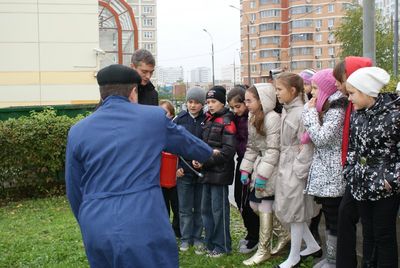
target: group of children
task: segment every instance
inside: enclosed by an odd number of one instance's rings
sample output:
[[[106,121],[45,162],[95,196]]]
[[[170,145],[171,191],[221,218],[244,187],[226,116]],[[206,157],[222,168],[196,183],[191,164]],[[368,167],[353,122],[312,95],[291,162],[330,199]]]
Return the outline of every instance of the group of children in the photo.
[[[236,86],[227,94],[222,86],[214,86],[206,93],[200,88],[192,88],[187,93],[186,104],[188,109],[178,114],[174,121],[210,145],[217,153],[203,164],[186,159],[196,169],[202,172],[201,178],[187,166],[181,163],[177,171],[177,190],[181,239],[180,250],[185,252],[193,244],[197,255],[206,252],[209,257],[219,257],[232,251],[229,226],[230,216],[228,196],[228,187],[235,176],[235,201],[241,213],[247,234],[239,243],[239,253],[249,253],[257,249],[254,255],[242,262],[246,265],[255,265],[263,262],[281,250],[290,240],[290,251],[286,260],[277,266],[281,268],[298,267],[306,257],[322,257],[322,250],[317,240],[319,217],[324,214],[326,226],[326,255],[313,267],[355,267],[355,225],[360,214],[363,227],[363,267],[397,267],[396,217],[399,205],[400,153],[400,101],[396,94],[380,93],[381,89],[388,84],[390,77],[382,68],[372,67],[369,59],[358,57],[348,57],[333,69],[325,69],[318,71],[306,70],[298,74],[284,72],[268,83],[255,84],[250,87]],[[281,113],[276,113],[278,103],[284,106]],[[278,236],[277,242],[272,249],[273,234]],[[207,113],[203,114],[203,107],[206,102],[208,109]],[[236,153],[237,159],[235,175],[234,158]],[[226,97],[231,110],[226,108]],[[301,250],[303,240],[306,248]]]

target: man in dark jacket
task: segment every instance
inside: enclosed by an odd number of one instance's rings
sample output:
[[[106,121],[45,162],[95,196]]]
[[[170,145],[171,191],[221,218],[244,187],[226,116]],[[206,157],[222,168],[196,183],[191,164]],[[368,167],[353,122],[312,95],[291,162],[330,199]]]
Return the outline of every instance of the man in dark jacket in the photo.
[[[138,72],[142,79],[141,83],[138,88],[138,104],[153,105],[158,106],[158,93],[155,89],[154,85],[152,84],[150,80],[153,74],[155,67],[155,60],[152,54],[147,50],[143,49],[139,49],[134,52],[131,59],[131,67]]]

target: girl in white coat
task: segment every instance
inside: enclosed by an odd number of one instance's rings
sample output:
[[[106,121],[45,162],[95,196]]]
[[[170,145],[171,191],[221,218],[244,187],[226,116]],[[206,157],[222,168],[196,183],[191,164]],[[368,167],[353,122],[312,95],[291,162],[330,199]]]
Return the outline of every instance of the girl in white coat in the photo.
[[[310,196],[303,194],[312,158],[312,153],[313,149],[311,144],[302,145],[300,141],[305,131],[302,123],[301,116],[304,104],[305,97],[302,77],[293,73],[281,73],[276,80],[276,91],[279,102],[283,104],[284,108],[282,112],[281,121],[281,133],[280,158],[279,162],[278,175],[275,186],[275,213],[280,222],[284,224],[290,225],[291,237],[291,244],[290,253],[287,259],[277,267],[284,268],[298,267],[301,261],[300,251],[302,240],[305,240],[306,248],[301,255],[305,255],[321,250],[310,231],[306,222],[312,218],[314,213],[313,208],[313,200]]]
[[[245,103],[250,113],[248,128],[248,141],[245,154],[240,167],[242,184],[250,184],[249,174],[252,174],[251,183],[252,191],[250,195],[250,205],[254,212],[259,215],[260,224],[259,235],[259,243],[257,252],[249,259],[242,262],[246,265],[253,265],[258,264],[270,258],[271,254],[272,228],[273,215],[272,208],[275,190],[274,187],[279,158],[280,136],[280,115],[274,111],[276,103],[276,97],[275,90],[272,84],[268,83],[262,83],[254,85],[245,91]]]

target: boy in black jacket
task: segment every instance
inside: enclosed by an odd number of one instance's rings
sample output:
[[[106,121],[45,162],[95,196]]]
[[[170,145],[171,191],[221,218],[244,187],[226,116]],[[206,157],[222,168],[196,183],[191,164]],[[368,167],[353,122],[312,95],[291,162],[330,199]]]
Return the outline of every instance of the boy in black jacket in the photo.
[[[232,184],[234,172],[234,160],[236,140],[235,139],[236,128],[233,120],[234,114],[225,107],[226,99],[226,91],[224,87],[220,86],[215,86],[208,91],[206,96],[208,108],[207,117],[204,125],[203,140],[213,148],[220,152],[215,155],[202,165],[195,161],[193,163],[196,168],[203,167],[204,177],[199,179],[203,184],[202,207],[202,218],[205,231],[205,243],[210,257],[219,257],[231,252],[231,240],[229,227],[230,215],[230,209],[228,197],[228,185]]]
[[[187,251],[190,245],[194,245],[196,255],[204,252],[202,237],[203,226],[201,216],[201,209],[202,185],[198,180],[198,176],[186,165],[179,160],[179,166],[177,172],[177,185],[179,204],[179,213],[181,237],[180,251]],[[187,111],[182,111],[174,120],[175,123],[184,127],[192,134],[201,139],[203,131],[202,127],[202,123],[205,119],[205,115],[203,112],[203,108],[205,101],[205,91],[201,88],[195,87],[190,89],[189,89],[186,95],[186,101]],[[190,163],[191,159],[186,162]]]

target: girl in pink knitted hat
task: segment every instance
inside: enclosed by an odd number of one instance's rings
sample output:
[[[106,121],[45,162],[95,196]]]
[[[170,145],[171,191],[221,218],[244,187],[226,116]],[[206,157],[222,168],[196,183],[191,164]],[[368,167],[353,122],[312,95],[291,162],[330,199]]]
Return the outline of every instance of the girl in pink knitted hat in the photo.
[[[338,210],[340,202],[345,190],[345,182],[342,174],[341,155],[342,132],[345,113],[345,108],[347,104],[347,99],[336,87],[332,69],[324,69],[316,73],[312,79],[312,86],[315,96],[306,104],[302,114],[303,123],[311,141],[314,145],[314,152],[313,159],[309,174],[305,193],[315,197],[315,200],[322,205],[322,210],[324,214],[326,222],[326,239],[327,249],[326,258],[313,267],[336,267],[336,250]],[[321,255],[321,252],[302,252],[301,256],[315,255]]]

